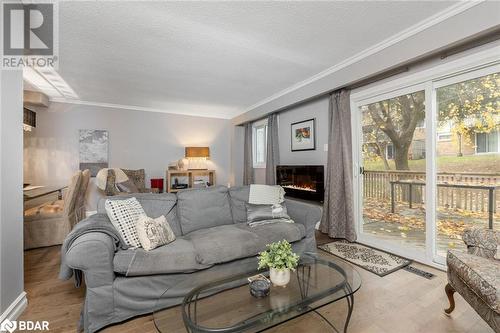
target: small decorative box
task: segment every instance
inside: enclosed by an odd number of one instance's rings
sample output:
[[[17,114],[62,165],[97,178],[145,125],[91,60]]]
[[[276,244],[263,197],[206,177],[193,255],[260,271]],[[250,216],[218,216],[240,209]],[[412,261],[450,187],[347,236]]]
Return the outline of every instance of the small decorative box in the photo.
[[[250,290],[250,294],[255,297],[260,298],[269,295],[271,283],[270,282],[264,275],[260,274],[259,275],[252,277],[251,276],[248,280],[250,281],[249,286]]]

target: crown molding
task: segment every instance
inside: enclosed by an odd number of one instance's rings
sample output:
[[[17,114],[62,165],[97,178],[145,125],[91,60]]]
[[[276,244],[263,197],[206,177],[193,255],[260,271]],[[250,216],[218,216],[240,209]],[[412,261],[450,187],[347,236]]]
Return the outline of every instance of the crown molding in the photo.
[[[138,111],[155,112],[159,113],[180,115],[197,117],[210,118],[223,119],[227,120],[232,119],[233,116],[204,116],[194,112],[181,112],[169,111],[162,109],[144,107],[128,105],[109,103],[98,102],[78,100],[74,99],[56,98],[51,98],[50,102],[79,105],[100,107],[105,108],[123,109],[126,110]]]
[[[248,112],[270,102],[310,84],[351,65],[415,35],[429,28],[463,12],[481,3],[485,2],[485,0],[475,0],[471,1],[462,1],[445,9],[390,37],[364,50],[325,70],[274,94],[252,105],[245,109],[244,113]]]

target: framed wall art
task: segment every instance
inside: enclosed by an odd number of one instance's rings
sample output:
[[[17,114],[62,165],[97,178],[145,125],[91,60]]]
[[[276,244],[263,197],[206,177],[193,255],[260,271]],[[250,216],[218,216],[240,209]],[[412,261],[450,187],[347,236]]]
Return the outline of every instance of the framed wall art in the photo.
[[[316,149],[315,130],[315,119],[314,119],[303,120],[305,121],[296,122],[291,124],[291,151],[299,151],[314,150]]]
[[[89,169],[92,177],[95,177],[97,173],[100,169],[108,167],[108,131],[104,130],[85,130],[79,130],[79,148],[80,170]]]

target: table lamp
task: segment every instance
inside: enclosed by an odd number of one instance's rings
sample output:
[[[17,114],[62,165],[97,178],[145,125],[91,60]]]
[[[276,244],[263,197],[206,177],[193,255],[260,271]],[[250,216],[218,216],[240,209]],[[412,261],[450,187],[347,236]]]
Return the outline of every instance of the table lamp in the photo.
[[[189,169],[194,170],[207,170],[207,164],[206,160],[210,157],[209,147],[185,147],[185,156],[189,161]]]

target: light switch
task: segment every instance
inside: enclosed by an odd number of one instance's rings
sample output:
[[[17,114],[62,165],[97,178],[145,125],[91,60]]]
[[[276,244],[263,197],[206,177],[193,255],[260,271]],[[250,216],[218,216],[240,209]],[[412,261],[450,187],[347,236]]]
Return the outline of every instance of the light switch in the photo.
[[[328,144],[324,144],[324,151],[327,152],[328,150]]]

